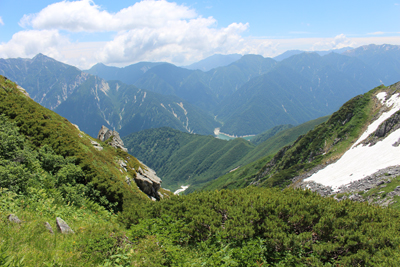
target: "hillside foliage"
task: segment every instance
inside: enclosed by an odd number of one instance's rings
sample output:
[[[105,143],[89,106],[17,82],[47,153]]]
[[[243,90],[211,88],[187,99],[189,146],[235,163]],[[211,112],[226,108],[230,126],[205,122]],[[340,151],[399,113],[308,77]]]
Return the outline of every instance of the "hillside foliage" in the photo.
[[[213,183],[212,181],[221,176],[232,173],[231,171],[237,168],[267,157],[278,151],[280,148],[293,142],[301,135],[306,133],[317,125],[327,120],[327,116],[289,129],[285,126],[278,126],[260,135],[255,137],[255,145],[241,138],[229,141],[217,139],[212,136],[204,136],[185,133],[169,128],[150,129],[131,134],[123,138],[125,144],[131,154],[138,158],[151,168],[157,171],[158,175],[163,178],[163,187],[173,190],[177,189],[182,185],[191,185],[184,193],[188,193],[201,189],[208,183]],[[218,185],[213,185],[207,189],[222,188]],[[241,188],[237,184],[235,188]],[[240,183],[239,179],[235,180]]]
[[[96,150],[91,143],[92,139],[59,115],[41,106],[18,91],[17,85],[4,77],[0,76],[0,114],[2,114],[4,144],[5,160],[12,161],[12,164],[2,163],[7,171],[10,180],[18,176],[21,182],[9,188],[16,193],[22,193],[30,183],[28,177],[33,177],[38,185],[52,187],[53,182],[61,186],[67,185],[66,189],[79,195],[83,195],[109,209],[122,212],[124,202],[145,200],[147,198],[139,189],[128,186],[124,179],[127,174],[132,178],[136,175],[135,170],[141,165],[135,158],[124,152],[113,148],[102,142],[104,149],[100,151]],[[117,159],[125,159],[129,167],[127,173],[121,173],[116,164]],[[49,175],[54,176],[57,182],[51,181],[45,181]],[[28,166],[33,173],[29,174],[24,166]],[[73,188],[67,188],[68,184]]]

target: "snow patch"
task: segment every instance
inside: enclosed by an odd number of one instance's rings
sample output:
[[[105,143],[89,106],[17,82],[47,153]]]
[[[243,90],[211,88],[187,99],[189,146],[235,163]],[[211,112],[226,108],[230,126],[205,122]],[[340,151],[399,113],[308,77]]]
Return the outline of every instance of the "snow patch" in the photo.
[[[345,152],[341,158],[334,163],[329,165],[323,169],[303,181],[308,182],[313,181],[321,184],[325,186],[331,186],[335,191],[339,186],[348,184],[354,181],[359,180],[376,172],[381,169],[396,165],[400,165],[400,148],[392,145],[400,139],[400,129],[396,130],[384,139],[371,146],[360,145],[361,142],[377,129],[379,125],[400,109],[400,94],[393,95],[390,99],[385,101],[386,93],[382,92],[376,96],[383,104],[390,108],[389,112],[384,112],[378,119],[369,125],[367,129],[349,150]]]
[[[176,190],[174,193],[174,195],[178,195],[180,193],[184,191],[188,188],[190,187],[188,186],[181,186],[181,189]]]

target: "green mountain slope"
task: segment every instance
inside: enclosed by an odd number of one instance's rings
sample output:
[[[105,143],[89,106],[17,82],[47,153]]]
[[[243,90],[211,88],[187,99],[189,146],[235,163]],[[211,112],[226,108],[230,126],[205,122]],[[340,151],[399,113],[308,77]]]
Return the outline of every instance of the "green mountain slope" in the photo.
[[[282,125],[276,126],[254,137],[250,140],[251,143],[255,145],[257,145],[263,142],[277,134],[279,132],[293,127],[293,125],[289,124],[285,125]]]
[[[156,171],[163,180],[163,187],[176,190],[179,186],[189,184],[195,186],[216,178],[231,169],[234,164],[255,147],[243,139],[238,139],[231,141],[220,140],[212,136],[204,136],[185,133],[169,128],[161,128],[159,129],[151,129],[132,134],[127,136],[123,139],[128,151]]]
[[[217,139],[212,136],[195,135],[181,132],[170,128],[151,129],[131,134],[123,138],[125,144],[128,149],[129,153],[135,156],[157,172],[159,176],[163,178],[163,186],[172,190],[175,190],[182,185],[191,185],[187,192],[192,192],[201,188],[208,182],[233,170],[276,152],[282,147],[291,143],[300,135],[312,129],[318,124],[328,119],[327,116],[301,125],[296,127],[280,131],[256,146],[240,138],[229,141]]]
[[[237,165],[238,169],[232,172],[230,172],[206,184],[201,190],[229,189],[240,188],[248,186],[248,185],[264,165],[271,160],[272,156],[282,148],[296,141],[301,136],[328,120],[330,116],[326,116],[305,123],[298,126],[289,128],[278,132],[264,141],[257,145],[255,149],[240,161]],[[269,131],[266,132],[268,135]],[[262,133],[261,137],[263,137]]]
[[[23,170],[32,172],[32,179],[28,179],[27,184],[34,183],[40,189],[51,190],[55,179],[58,179],[55,186],[59,185],[65,192],[76,191],[76,199],[88,199],[117,211],[122,211],[125,205],[133,205],[132,202],[147,201],[148,197],[135,186],[127,184],[127,177],[133,180],[139,167],[146,169],[139,161],[125,152],[114,148],[97,140],[104,150],[99,151],[92,145],[93,139],[79,130],[64,118],[41,106],[19,91],[17,85],[0,75],[0,113],[8,122],[13,123],[18,127],[16,130],[24,141],[20,141],[25,147],[22,151],[29,151],[29,156],[21,152],[21,156],[14,157],[13,161],[22,163]],[[127,167],[124,172],[120,170],[119,160],[123,160]],[[17,186],[16,193],[21,193],[21,186]],[[2,161],[1,168],[7,167],[6,163]],[[2,146],[10,144],[3,140]]]
[[[219,125],[211,116],[175,96],[162,96],[153,92],[143,90],[131,85],[127,85],[117,81],[113,81],[107,82],[102,79],[93,76],[84,83],[63,103],[58,107],[55,111],[79,126],[90,135],[95,136],[102,125],[118,130],[122,136],[145,129],[166,126],[172,127],[183,131],[207,134],[213,133],[214,128]]]
[[[262,186],[273,187],[277,186],[284,187],[292,183],[292,178],[311,170],[315,167],[321,165],[334,161],[344,153],[360,135],[365,129],[365,124],[370,121],[375,114],[377,106],[374,95],[386,87],[380,86],[363,95],[358,96],[345,103],[338,111],[332,114],[328,121],[317,126],[315,129],[300,137],[291,145],[284,147],[272,157],[266,158],[218,179],[212,184],[208,185],[208,189],[215,188],[227,188],[244,187],[251,184],[256,184]]]

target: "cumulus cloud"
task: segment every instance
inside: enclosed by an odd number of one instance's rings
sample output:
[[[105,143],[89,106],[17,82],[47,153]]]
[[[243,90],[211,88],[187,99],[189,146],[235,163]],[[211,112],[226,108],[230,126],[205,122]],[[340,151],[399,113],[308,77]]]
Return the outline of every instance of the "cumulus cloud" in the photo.
[[[8,43],[0,44],[0,57],[4,58],[23,57],[30,57],[34,56],[39,53],[44,53],[50,57],[61,58],[60,52],[60,48],[64,46],[69,44],[69,39],[63,36],[56,30],[29,30],[27,31],[21,31],[13,35],[12,39]]]
[[[64,1],[52,4],[35,14],[24,15],[19,23],[22,27],[45,31],[67,32],[71,34],[78,32],[92,33],[101,32],[110,32],[110,38],[95,56],[91,52],[91,59],[81,60],[87,62],[94,61],[117,65],[129,64],[140,61],[166,61],[177,64],[186,64],[216,53],[236,53],[240,50],[251,50],[243,47],[244,41],[241,35],[250,26],[246,23],[233,23],[223,28],[218,28],[217,20],[212,17],[205,18],[197,14],[195,10],[185,6],[163,0],[143,0],[134,4],[115,13],[111,13],[103,9],[91,0],[70,1]]]
[[[122,32],[116,36],[114,40],[108,42],[99,56],[99,61],[106,63],[119,62],[124,62],[148,60],[159,60],[177,63],[182,63],[195,60],[205,53],[211,54],[216,53],[226,53],[231,50],[236,50],[243,40],[240,34],[247,29],[248,24],[234,23],[225,28],[219,29],[212,27],[217,22],[212,18],[201,18],[189,20],[170,21],[161,27],[155,28],[144,27]]]
[[[24,15],[19,24],[23,27],[32,27],[35,29],[61,29],[73,32],[79,32],[83,31],[90,32],[115,31],[128,30],[134,28],[144,28],[142,27],[156,28],[161,27],[170,21],[189,19],[194,18],[198,16],[195,11],[183,5],[168,2],[164,0],[151,0],[138,2],[133,5],[123,9],[116,13],[110,13],[102,9],[91,0],[83,0],[71,2],[65,1],[52,4],[48,6],[36,14]]]
[[[4,23],[1,16],[0,17],[0,25],[4,25]]]
[[[355,47],[356,45],[357,44],[350,39],[348,38],[343,34],[340,34],[333,38],[334,39],[329,38],[325,39],[326,40],[316,42],[312,47],[312,50],[325,50],[338,49],[346,47]]]

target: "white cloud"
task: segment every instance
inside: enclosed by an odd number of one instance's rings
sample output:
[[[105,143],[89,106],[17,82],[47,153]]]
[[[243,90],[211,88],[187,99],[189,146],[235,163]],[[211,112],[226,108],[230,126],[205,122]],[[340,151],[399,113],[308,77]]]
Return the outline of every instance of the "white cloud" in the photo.
[[[325,50],[338,49],[346,47],[356,47],[357,43],[348,38],[343,34],[340,34],[333,38],[326,38],[313,44],[311,51],[312,50],[316,51],[321,50]]]
[[[44,30],[40,31],[34,30],[27,31],[21,31],[13,35],[12,39],[8,43],[0,44],[0,58],[26,57],[30,57],[34,56],[39,53],[43,53],[51,57],[60,58],[61,56],[59,50],[62,47],[69,44],[68,38],[62,35],[56,30]]]
[[[71,33],[78,32],[84,32],[91,33],[108,31],[116,34],[104,46],[94,59],[79,60],[87,62],[95,60],[104,63],[118,65],[125,65],[140,61],[166,61],[177,64],[184,64],[198,60],[215,53],[234,53],[241,49],[243,42],[241,35],[250,25],[239,23],[233,23],[224,28],[217,28],[217,21],[212,17],[204,18],[200,16],[192,9],[184,5],[180,5],[162,0],[144,0],[136,3],[115,13],[111,13],[103,9],[90,0],[81,0],[72,2],[64,1],[52,4],[35,14],[24,15],[19,24],[26,28],[32,27],[37,30],[63,30]],[[94,57],[93,52],[89,57]]]
[[[384,32],[380,31],[376,32],[368,33],[368,35],[381,35],[386,34]]]
[[[204,54],[222,53],[226,53],[231,50],[237,50],[243,40],[240,34],[248,28],[248,24],[234,23],[225,28],[219,29],[214,28],[216,21],[212,18],[203,18],[199,17],[188,21],[183,20],[175,21],[170,21],[161,27],[155,28],[151,28],[145,27],[122,32],[113,40],[107,43],[99,57],[99,61],[106,63],[121,62],[129,62],[147,60],[167,61],[177,63],[177,64],[195,60],[200,60]]]
[[[4,23],[1,16],[0,17],[0,25],[4,25]]]
[[[195,11],[183,5],[168,2],[164,0],[151,0],[138,2],[133,5],[123,9],[116,13],[111,13],[107,12],[90,0],[82,0],[71,2],[65,1],[52,4],[48,6],[36,14],[24,15],[19,24],[23,27],[32,27],[36,29],[61,29],[73,32],[78,32],[83,31],[90,32],[117,31],[148,27],[153,28],[161,27],[171,21],[176,21],[194,18],[198,16]]]

